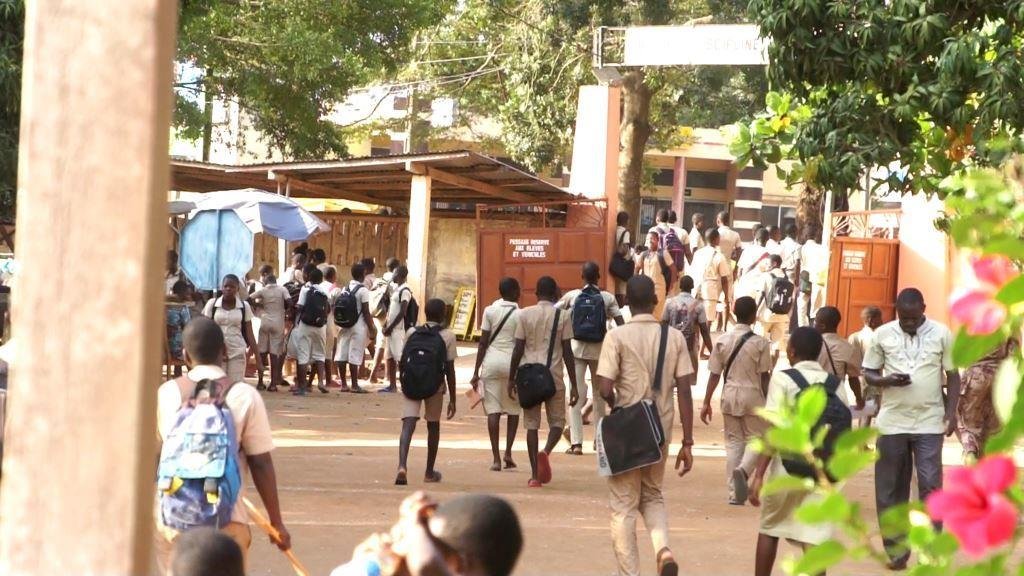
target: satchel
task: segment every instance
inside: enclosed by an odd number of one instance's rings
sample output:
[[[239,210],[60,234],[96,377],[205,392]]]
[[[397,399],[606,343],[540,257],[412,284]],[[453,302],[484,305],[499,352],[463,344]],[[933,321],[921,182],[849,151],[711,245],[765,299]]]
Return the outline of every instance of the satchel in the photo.
[[[527,409],[538,406],[556,395],[556,387],[550,368],[552,361],[554,348],[557,335],[561,309],[556,308],[550,339],[546,364],[533,363],[520,366],[516,373],[516,389],[519,403],[522,408]]]
[[[614,277],[624,282],[629,280],[635,274],[635,262],[623,255],[619,253],[619,248],[626,232],[625,231],[618,237],[615,248],[611,256],[609,264],[609,273]]]
[[[664,458],[662,448],[666,439],[656,401],[648,399],[644,399],[627,407],[613,409],[611,413],[599,421],[597,431],[598,473],[602,476],[611,476],[658,463]],[[668,325],[662,324],[661,335],[653,386],[656,392],[660,391],[668,337]]]

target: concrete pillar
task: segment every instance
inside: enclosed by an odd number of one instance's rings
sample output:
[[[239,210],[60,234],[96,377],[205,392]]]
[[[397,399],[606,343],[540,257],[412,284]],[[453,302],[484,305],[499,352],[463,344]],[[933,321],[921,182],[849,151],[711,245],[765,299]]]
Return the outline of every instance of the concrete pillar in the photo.
[[[744,241],[752,241],[752,228],[761,221],[763,190],[763,175],[764,171],[753,167],[749,167],[739,171],[736,181],[736,199],[734,203],[733,218],[733,228],[738,231]]]
[[[674,159],[673,193],[672,206],[672,210],[675,211],[678,217],[677,225],[689,229],[691,223],[683,221],[683,217],[685,205],[686,173],[686,158],[681,156]]]
[[[409,270],[408,282],[413,294],[420,306],[420,323],[424,318],[424,309],[426,301],[426,289],[431,209],[431,176],[414,174],[411,181],[408,236],[407,266]]]
[[[23,262],[13,294],[13,329],[16,344],[9,395],[3,482],[0,491],[0,574],[16,576],[35,574],[145,574],[149,572],[156,455],[155,411],[163,325],[163,253],[167,239],[168,150],[177,3],[171,0],[129,0],[95,3],[60,0],[36,0],[27,4],[17,209],[18,261]],[[91,295],[83,298],[54,297],[72,294]],[[116,261],[116,274],[105,273]]]
[[[620,141],[620,88],[615,86],[582,86],[579,91],[578,108],[574,137],[569,192],[589,198],[605,198],[607,203],[607,252],[609,256],[615,245],[615,220],[619,209],[618,194],[618,160]],[[634,221],[631,227],[637,227]]]

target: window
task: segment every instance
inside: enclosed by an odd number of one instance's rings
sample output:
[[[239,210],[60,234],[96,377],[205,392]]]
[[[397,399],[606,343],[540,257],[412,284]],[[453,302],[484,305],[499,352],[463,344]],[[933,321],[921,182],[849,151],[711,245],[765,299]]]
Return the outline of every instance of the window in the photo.
[[[716,172],[689,170],[686,173],[686,186],[692,188],[699,188],[725,190],[727,189],[727,173],[723,172]]]
[[[388,156],[392,153],[390,147],[371,147],[370,156],[374,157],[381,156]]]
[[[726,205],[722,203],[691,201],[686,201],[684,205],[684,210],[683,219],[677,224],[688,230],[692,227],[692,218],[694,214],[699,213],[703,214],[706,225],[710,226],[714,226],[716,217],[718,213],[726,209]]]
[[[779,206],[763,205],[762,208],[760,221],[763,226],[779,226],[779,214],[780,208]]]
[[[664,168],[660,169],[656,169],[653,174],[652,179],[654,185],[661,186],[668,186],[670,187],[674,185],[674,180],[675,172],[673,168]]]
[[[765,204],[762,206],[761,219],[761,223],[765,226],[775,225],[784,230],[786,225],[796,223],[796,211],[794,207],[779,205],[771,205]]]
[[[649,229],[655,225],[657,212],[662,209],[672,210],[672,202],[669,200],[663,200],[651,198],[642,198],[641,203],[639,221],[635,237],[635,245],[646,245],[646,235]]]

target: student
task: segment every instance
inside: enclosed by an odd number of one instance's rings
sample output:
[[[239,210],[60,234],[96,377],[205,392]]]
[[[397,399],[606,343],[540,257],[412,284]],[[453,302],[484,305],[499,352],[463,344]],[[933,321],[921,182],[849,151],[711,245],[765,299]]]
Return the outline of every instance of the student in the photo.
[[[786,539],[804,549],[824,542],[831,537],[832,527],[826,523],[805,524],[796,519],[796,510],[807,501],[818,497],[811,492],[796,490],[779,492],[761,497],[761,489],[767,481],[787,474],[780,458],[776,455],[763,454],[758,457],[756,470],[749,489],[750,504],[761,507],[759,533],[756,547],[755,576],[770,576],[777,555],[779,539]],[[787,355],[792,368],[796,370],[810,383],[824,382],[828,375],[817,362],[823,342],[820,334],[808,327],[801,327],[794,331],[788,342]],[[795,403],[800,390],[798,384],[784,371],[776,371],[772,376],[768,387],[767,410],[778,410],[782,405]]]
[[[379,574],[382,566],[403,566],[408,576],[511,576],[523,546],[522,530],[516,512],[506,500],[490,495],[462,495],[437,505],[425,493],[417,492],[402,502],[400,519],[389,532],[372,535],[356,548],[352,561],[334,570],[330,576],[364,576],[370,573]]]
[[[221,287],[221,296],[208,301],[203,311],[203,315],[214,320],[222,329],[226,343],[227,351],[224,362],[225,369],[232,381],[243,381],[246,367],[247,351],[252,352],[256,358],[257,370],[261,372],[263,367],[252,330],[251,322],[253,315],[250,305],[238,296],[240,282],[237,276],[229,274],[224,277]]]
[[[329,296],[322,289],[320,285],[324,280],[319,268],[309,264],[303,274],[310,280],[302,287],[296,305],[297,309],[295,325],[291,332],[288,342],[288,357],[296,360],[296,385],[293,395],[305,395],[312,382],[312,373],[307,381],[307,366],[315,371],[319,379],[318,388],[322,393],[327,393],[325,368],[326,348],[326,334],[325,325],[318,325],[312,320],[320,318],[326,323],[331,311]]]
[[[322,274],[326,274],[327,260],[326,252],[320,248],[316,248],[311,251],[309,257],[310,263],[319,268]]]
[[[621,210],[617,215],[617,225],[615,234],[616,242],[616,249],[620,255],[629,259],[633,259],[631,234],[628,229],[629,223],[629,213]],[[613,277],[615,295],[616,300],[620,307],[625,305],[625,298],[626,282],[618,278]]]
[[[675,213],[667,209],[662,209],[657,212],[656,224],[648,231],[659,234],[659,245],[663,252],[670,255],[677,275],[683,272],[684,264],[692,259],[688,243],[681,240],[686,236],[680,236],[674,224],[675,220]],[[668,281],[668,293],[666,297],[674,296],[677,287],[675,277]]]
[[[688,235],[687,231],[678,225],[679,218],[677,213],[673,210],[669,210],[668,223],[677,236],[683,243],[688,251],[689,249]],[[688,257],[686,261],[690,261]]]
[[[376,338],[376,329],[369,308],[369,291],[365,286],[365,270],[362,264],[354,264],[351,269],[352,279],[349,284],[342,292],[350,294],[356,299],[356,305],[359,312],[359,318],[355,325],[350,328],[340,327],[334,360],[341,380],[341,387],[340,392],[367,393],[359,384],[359,372],[364,360],[367,343],[371,340]],[[347,363],[352,381],[351,389],[347,384],[345,369]]]
[[[558,306],[569,313],[574,336],[572,343],[577,390],[578,402],[571,408],[569,416],[569,431],[570,447],[566,453],[572,455],[583,455],[583,421],[582,410],[587,397],[586,373],[589,368],[591,380],[596,374],[608,320],[614,321],[617,326],[622,326],[624,322],[618,305],[613,295],[601,290],[598,285],[600,278],[600,268],[596,262],[588,261],[582,265],[583,288],[571,291],[562,298]],[[581,306],[596,303],[598,299],[602,308],[604,322],[597,326],[586,323],[586,310],[577,307],[578,302]],[[593,410],[598,420],[605,415],[605,404],[595,389]],[[581,334],[576,334],[577,328],[587,333],[584,340],[580,339]],[[597,335],[601,337],[600,341],[593,341]]]
[[[369,299],[371,315],[371,320],[375,327],[374,338],[369,339],[367,346],[372,360],[372,366],[365,366],[365,360],[360,366],[360,372],[368,370],[369,379],[371,384],[376,384],[380,379],[379,369],[384,365],[375,361],[379,352],[383,347],[383,322],[378,318],[373,316],[374,310],[372,306],[375,302],[373,294],[377,291],[386,289],[386,284],[380,281],[375,274],[375,260],[371,257],[365,257],[360,262],[365,270],[364,285],[369,292]]]
[[[678,565],[669,547],[668,519],[662,487],[676,409],[672,398],[677,397],[679,416],[684,436],[674,465],[681,477],[692,469],[693,413],[691,390],[687,377],[692,371],[682,334],[669,329],[659,391],[654,390],[653,383],[663,327],[653,314],[658,298],[654,285],[648,277],[637,276],[629,280],[627,288],[632,316],[627,324],[610,332],[604,343],[595,384],[610,407],[627,407],[645,399],[655,400],[665,435],[662,460],[655,464],[608,477],[612,540],[620,576],[636,576],[640,574],[636,529],[637,514],[641,515],[651,536],[659,576],[675,576],[678,572]]]
[[[687,378],[691,386],[696,384],[698,361],[698,353],[701,344],[710,356],[712,340],[705,308],[699,299],[693,297],[694,281],[690,276],[686,275],[680,279],[680,291],[679,295],[669,300],[666,304],[661,321],[674,328],[683,334],[693,371]]]
[[[879,307],[871,305],[865,307],[860,314],[863,325],[861,330],[850,335],[849,341],[861,354],[861,358],[865,357],[874,337],[874,333],[883,323],[882,313]],[[877,415],[881,402],[881,389],[865,383],[863,393],[866,404],[873,401],[873,411],[864,415],[861,419],[860,424],[864,428],[870,425],[873,418]]]
[[[730,227],[731,218],[729,212],[725,211],[720,211],[717,215],[717,224],[720,237],[720,250],[729,260],[731,264],[737,260],[741,255],[742,249],[741,238],[738,232]]]
[[[302,272],[307,263],[307,258],[304,252],[294,252],[292,255],[291,266],[287,268],[282,276],[281,281],[282,285],[292,283],[303,284],[304,280]]]
[[[801,277],[807,279],[811,291],[807,292],[807,286],[801,286],[802,297],[798,301],[798,307],[802,306],[799,311],[799,322],[803,325],[811,325],[816,312],[824,303],[824,285],[827,279],[829,257],[824,247],[818,242],[821,232],[820,227],[812,225],[807,228],[806,239],[800,251],[800,259]]]
[[[776,290],[776,283],[781,280],[788,282],[788,279],[781,268],[782,260],[778,254],[772,254],[769,259],[770,267],[768,271],[761,275],[761,285],[756,296],[758,304],[758,318],[760,329],[760,334],[769,340],[772,345],[773,363],[777,362],[781,352],[786,348],[786,339],[789,331],[790,313],[794,307],[796,295],[796,287],[790,283],[789,312],[776,312],[771,309],[772,303],[769,299],[774,299]]]
[[[962,377],[961,398],[958,404],[958,422],[957,435],[963,450],[963,461],[968,464],[977,462],[983,455],[984,446],[989,439],[1001,430],[1002,425],[995,411],[992,394],[992,385],[1000,365],[1009,357],[1017,353],[1020,347],[1016,339],[1009,339],[987,355],[966,369]]]
[[[780,255],[782,258],[782,268],[791,282],[796,284],[799,278],[800,266],[800,257],[801,245],[797,239],[797,228],[795,224],[788,224],[785,228],[785,236],[780,243]]]
[[[244,477],[248,471],[266,509],[270,523],[281,534],[282,540],[276,545],[284,551],[291,547],[290,536],[282,521],[274,465],[271,454],[274,447],[267,413],[261,396],[254,388],[231,379],[219,364],[226,347],[225,337],[217,323],[208,318],[199,317],[191,321],[184,333],[185,357],[189,370],[184,378],[165,382],[158,390],[157,425],[161,442],[172,431],[184,399],[192,396],[197,382],[208,379],[215,380],[226,378],[237,383],[231,387],[225,398],[225,405],[230,410],[241,453],[238,460],[243,481],[238,500],[233,510],[230,522],[220,530],[234,540],[245,555],[251,542],[251,532],[248,525],[248,515],[241,499],[245,491]],[[173,545],[180,533],[162,524],[161,515],[157,512],[155,539],[157,563],[161,574],[166,574]]]
[[[187,282],[187,278],[179,265],[179,254],[174,250],[167,250],[165,282],[165,295],[171,295],[174,285],[179,281],[183,281]]]
[[[184,533],[175,540],[171,570],[171,576],[244,576],[244,563],[242,551],[237,543],[229,537],[213,529],[204,527],[191,530]]]
[[[552,472],[549,456],[559,441],[565,424],[565,389],[563,377],[563,368],[567,370],[571,386],[569,405],[574,408],[578,401],[576,374],[571,341],[573,334],[569,315],[558,313],[556,326],[556,308],[555,303],[558,299],[558,287],[554,279],[543,275],[537,282],[535,293],[539,304],[522,309],[519,313],[514,336],[516,340],[510,363],[508,393],[511,398],[515,395],[515,379],[520,363],[543,364],[547,362],[553,326],[556,340],[552,347],[550,368],[556,389],[555,395],[541,404],[524,410],[524,426],[527,432],[527,445],[531,468],[531,478],[528,482],[529,487],[538,488],[552,480]],[[546,414],[550,430],[544,450],[539,451],[539,433],[542,405]]]
[[[340,386],[340,382],[333,378],[335,371],[333,359],[337,341],[338,327],[334,322],[329,320],[323,328],[325,335],[325,363],[327,379],[331,385]],[[328,311],[330,316],[337,298],[341,294],[341,289],[337,284],[337,269],[334,265],[325,264],[319,268],[322,268],[324,281],[319,284],[319,289],[328,295]]]
[[[705,232],[705,246],[697,251],[691,263],[690,272],[696,281],[700,280],[700,295],[705,307],[705,313],[710,323],[718,317],[717,306],[720,299],[725,295],[725,303],[727,310],[731,304],[728,297],[732,276],[732,269],[728,259],[719,249],[720,236],[717,229],[711,228]]]
[[[636,256],[636,274],[650,277],[654,283],[658,294],[659,300],[654,311],[656,318],[660,318],[663,312],[664,304],[669,292],[668,287],[675,285],[676,269],[672,255],[661,247],[661,237],[657,231],[652,229],[648,234],[648,248]]]
[[[766,228],[769,235],[769,239],[766,245],[766,247],[772,255],[778,254],[781,255],[781,248],[782,232],[778,225],[770,225]]]
[[[501,415],[505,414],[507,418],[507,434],[504,458],[504,469],[516,469],[512,451],[522,410],[518,403],[507,392],[508,372],[515,343],[515,337],[521,292],[518,280],[507,276],[498,283],[501,297],[485,309],[482,317],[481,332],[472,381],[473,389],[483,396],[493,460],[490,471],[501,471],[502,465],[499,450],[499,431]]]
[[[392,274],[392,286],[388,311],[382,331],[383,335],[383,352],[386,364],[386,369],[389,386],[379,392],[397,392],[397,363],[401,359],[407,330],[413,326],[406,325],[407,310],[412,299],[412,293],[407,284],[408,270],[407,266],[398,266]]]
[[[714,393],[721,380],[723,384],[721,400],[726,449],[726,467],[730,504],[743,506],[747,499],[747,479],[754,471],[758,454],[746,446],[750,440],[761,436],[769,426],[757,413],[765,404],[773,365],[770,342],[754,333],[751,327],[756,319],[756,302],[748,296],[736,299],[734,311],[737,322],[731,331],[719,337],[714,345],[709,363],[710,375],[701,412],[701,421],[710,425],[713,413],[711,405]]]
[[[179,280],[173,285],[170,295],[165,304],[165,316],[167,348],[170,359],[183,361],[183,341],[182,337],[183,329],[191,319],[191,314],[187,303],[189,288],[187,281]],[[175,365],[174,370],[175,376],[181,376],[181,365]]]
[[[395,257],[389,257],[385,263],[386,271],[381,278],[382,282],[377,282],[371,290],[371,310],[374,314],[378,313],[373,307],[374,299],[374,293],[379,290],[379,296],[386,299],[389,307],[394,288],[394,274],[401,262]],[[370,370],[370,383],[375,384],[379,382],[379,366],[385,365],[389,359],[396,361],[398,360],[389,356],[387,344],[376,347]],[[391,385],[377,391],[379,393],[394,393],[398,389]],[[404,337],[404,329],[402,333]]]
[[[841,314],[837,308],[830,306],[826,306],[819,309],[815,315],[814,328],[822,335],[824,344],[819,359],[819,364],[829,373],[837,377],[840,383],[846,380],[856,402],[857,409],[864,409],[864,400],[860,381],[862,358],[860,351],[836,333],[841,320]],[[849,405],[849,398],[842,386],[840,397]]]
[[[925,501],[930,493],[942,488],[942,455],[943,435],[950,436],[957,428],[957,405],[960,394],[960,378],[952,359],[952,336],[946,325],[925,318],[925,305],[922,293],[913,287],[900,291],[896,301],[896,320],[879,327],[863,362],[864,374],[868,383],[883,389],[881,406],[876,425],[880,434],[876,442],[875,485],[876,502],[879,519],[889,507],[909,502],[912,469],[916,467],[920,500]],[[884,539],[892,570],[905,568],[910,553],[902,545],[903,536]]]
[[[737,264],[738,279],[736,283],[735,295],[755,297],[759,294],[763,278],[763,272],[768,269],[771,254],[767,248],[768,232],[763,227],[755,232],[753,241],[746,246]]]
[[[395,485],[407,485],[407,460],[412,439],[421,410],[427,427],[427,457],[424,483],[439,483],[442,479],[442,474],[434,468],[439,445],[441,412],[444,400],[445,386],[439,386],[437,392],[426,400],[414,400],[403,396],[402,428],[399,443],[399,464],[395,481]],[[431,299],[425,304],[426,328],[437,332],[444,342],[446,355],[444,366],[444,376],[447,382],[448,404],[446,416],[450,421],[456,414],[456,380],[454,363],[457,357],[457,346],[454,333],[443,327],[446,309],[444,301],[437,299]],[[407,333],[408,339],[420,328],[410,327]]]
[[[262,309],[262,313],[258,337],[258,352],[263,360],[269,355],[270,377],[270,388],[265,388],[263,382],[263,371],[259,370],[259,380],[257,388],[261,390],[277,391],[283,380],[282,371],[286,349],[285,340],[285,315],[290,296],[287,290],[277,284],[276,277],[271,273],[263,278],[264,287],[252,294],[250,298]]]
[[[692,226],[688,236],[688,243],[692,254],[696,254],[697,251],[705,246],[704,236],[706,227],[704,214],[700,213],[694,213],[691,218]],[[692,257],[689,262],[692,263]]]

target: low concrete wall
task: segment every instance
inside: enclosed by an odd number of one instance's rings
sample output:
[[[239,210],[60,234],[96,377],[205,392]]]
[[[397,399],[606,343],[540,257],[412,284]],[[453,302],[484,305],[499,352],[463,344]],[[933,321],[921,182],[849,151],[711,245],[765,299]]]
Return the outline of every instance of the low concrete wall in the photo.
[[[459,288],[476,288],[477,246],[476,221],[468,218],[432,218],[430,222],[430,234],[428,248],[428,256],[426,294],[428,298],[439,298],[451,305]]]

